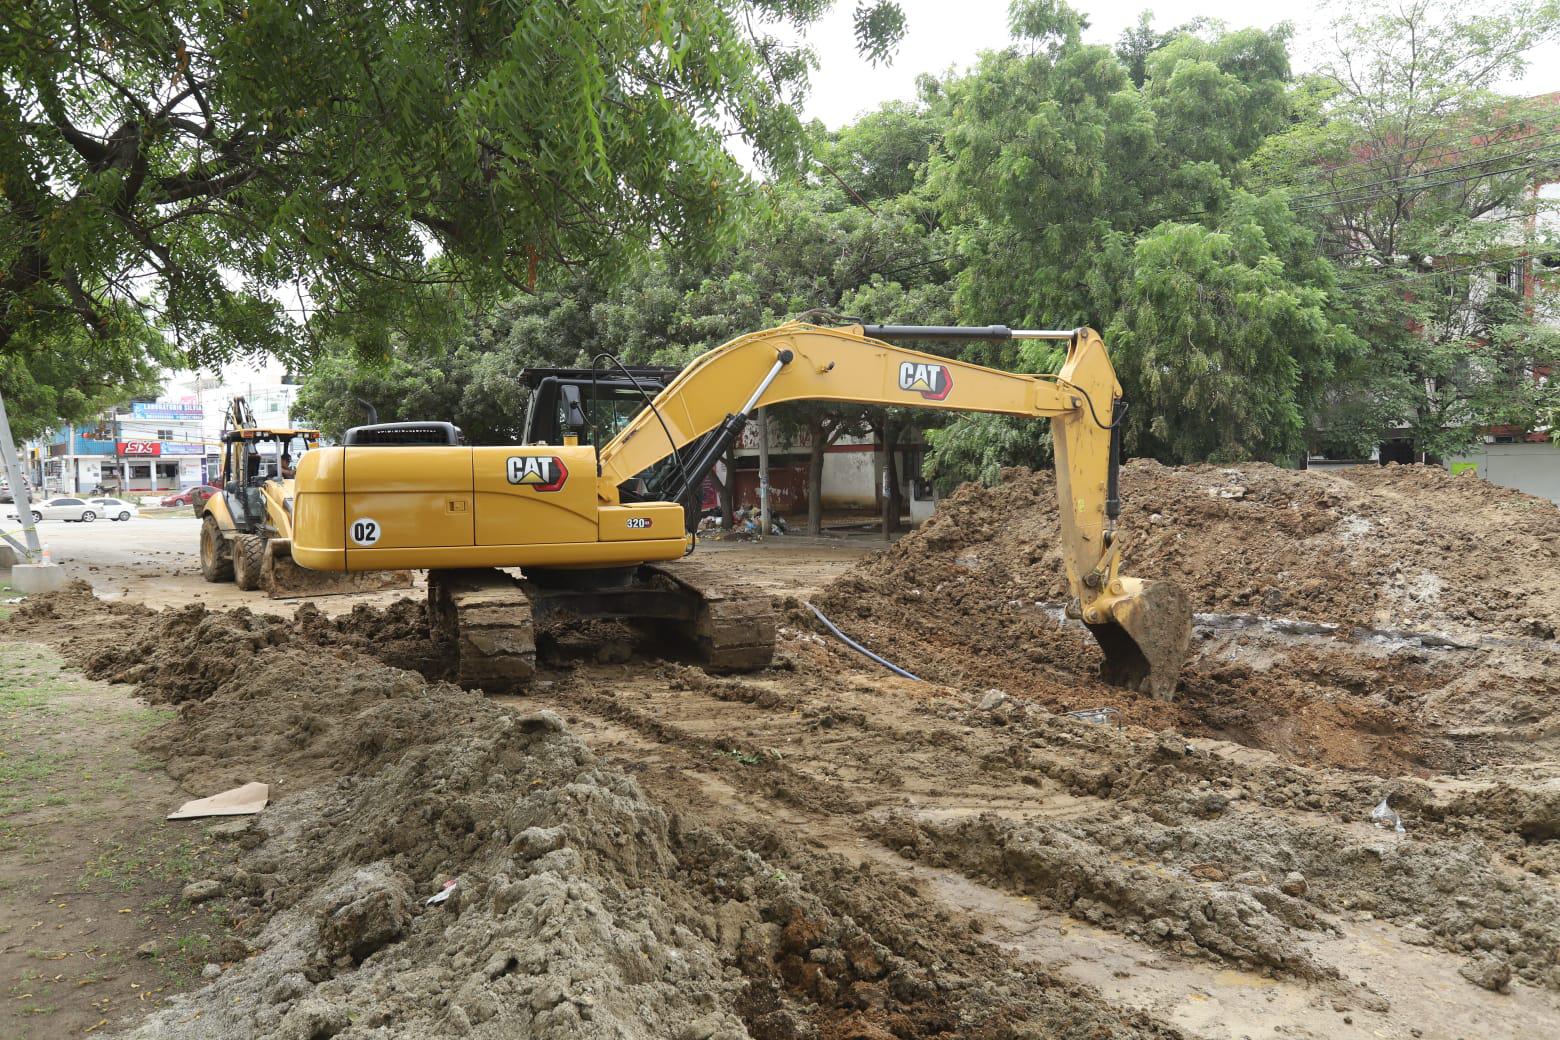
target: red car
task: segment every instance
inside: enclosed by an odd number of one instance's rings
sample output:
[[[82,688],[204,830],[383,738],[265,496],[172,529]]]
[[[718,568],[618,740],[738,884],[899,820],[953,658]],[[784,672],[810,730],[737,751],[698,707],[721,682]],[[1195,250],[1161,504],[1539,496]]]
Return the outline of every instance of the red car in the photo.
[[[180,492],[163,498],[159,504],[163,507],[168,507],[186,505],[200,505],[218,492],[216,488],[208,485],[197,485]]]

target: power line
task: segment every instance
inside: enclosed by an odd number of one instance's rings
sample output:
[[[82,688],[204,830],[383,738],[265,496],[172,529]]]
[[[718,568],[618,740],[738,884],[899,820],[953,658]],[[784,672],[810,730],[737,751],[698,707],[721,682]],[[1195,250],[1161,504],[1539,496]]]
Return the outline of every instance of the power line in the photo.
[[[1534,130],[1531,134],[1520,135],[1501,141],[1488,141],[1478,144],[1473,144],[1471,138],[1469,144],[1440,146],[1440,151],[1419,157],[1414,161],[1422,163],[1473,150],[1494,148],[1518,143],[1537,137],[1546,136],[1557,131],[1552,129],[1547,131]],[[1318,175],[1332,173],[1363,164],[1385,161],[1380,154],[1362,157],[1318,171]],[[1513,127],[1531,125],[1531,120],[1518,120],[1480,132],[1488,136]],[[1259,178],[1259,183],[1271,185],[1277,181],[1276,177]],[[1410,149],[1405,148],[1397,154],[1400,159],[1406,157]]]
[[[1290,202],[1302,202],[1309,199],[1356,194],[1376,186],[1410,180],[1440,176],[1463,169],[1476,166],[1483,166],[1503,160],[1512,159],[1534,154],[1553,146],[1553,144],[1541,144],[1498,155],[1415,173],[1407,173],[1327,191],[1310,193],[1293,197]],[[1560,134],[1560,127],[1542,136],[1552,137]]]
[[[1508,257],[1501,259],[1472,263],[1455,267],[1412,273],[1401,276],[1368,279],[1362,284],[1341,287],[1333,291],[1343,293],[1354,292],[1380,286],[1414,282],[1430,278],[1452,275],[1484,268],[1512,265],[1525,257]]]
[[[1560,164],[1560,154],[1542,160],[1509,168],[1499,171],[1429,182],[1412,186],[1409,190],[1416,192],[1521,172],[1542,167]],[[1393,196],[1393,191],[1380,191],[1371,194],[1332,200],[1312,205],[1290,206],[1298,212],[1310,212],[1337,208],[1343,206],[1361,205]]]

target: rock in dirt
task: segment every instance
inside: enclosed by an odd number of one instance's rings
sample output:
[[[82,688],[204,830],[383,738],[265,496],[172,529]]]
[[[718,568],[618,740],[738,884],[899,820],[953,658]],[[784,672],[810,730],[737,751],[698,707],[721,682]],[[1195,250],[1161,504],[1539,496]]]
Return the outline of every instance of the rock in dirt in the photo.
[[[276,1035],[279,1040],[327,1040],[346,1030],[351,1023],[350,1017],[345,1009],[334,1004],[318,999],[310,999],[301,1002],[282,1019]]]
[[[1009,702],[1009,696],[1001,690],[993,689],[988,689],[982,696],[977,706],[982,711],[994,711]]]
[[[222,891],[221,883],[212,879],[203,879],[186,884],[181,891],[181,897],[186,903],[196,904],[208,901],[220,895]]]
[[[1496,992],[1509,992],[1512,978],[1512,970],[1507,962],[1491,957],[1481,957],[1466,964],[1459,969],[1459,973],[1471,982],[1485,989]]]
[[[1308,884],[1303,874],[1292,870],[1284,877],[1278,889],[1286,895],[1296,898],[1304,897],[1308,890]]]
[[[412,920],[412,903],[403,879],[379,869],[365,868],[355,874],[337,900],[322,913],[320,927],[320,947],[325,960],[332,962],[345,958],[352,962],[360,962],[404,935]]]
[[[307,994],[313,988],[303,973],[289,972],[281,976],[265,995],[266,1000],[272,1004],[289,1003]]]

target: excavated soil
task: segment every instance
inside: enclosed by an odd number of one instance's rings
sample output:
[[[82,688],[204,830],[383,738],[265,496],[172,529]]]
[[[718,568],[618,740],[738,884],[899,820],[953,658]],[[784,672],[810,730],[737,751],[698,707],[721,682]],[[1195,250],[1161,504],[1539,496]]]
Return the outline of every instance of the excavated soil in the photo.
[[[192,795],[260,779],[272,785],[273,805],[236,831],[219,898],[247,946],[213,981],[145,1019],[132,1037],[635,1037],[878,1040],[929,1037],[1491,1038],[1560,1035],[1560,655],[1554,639],[1557,519],[1552,506],[1463,479],[1409,469],[1297,475],[1261,466],[1173,470],[1137,463],[1125,470],[1127,571],[1183,580],[1202,615],[1177,701],[1165,705],[1098,683],[1093,641],[1061,616],[1053,493],[1046,478],[1015,472],[997,489],[962,489],[919,531],[856,565],[811,597],[846,631],[928,681],[893,677],[828,636],[797,599],[785,599],[774,669],[720,678],[595,629],[541,639],[541,671],[525,695],[484,698],[446,683],[415,601],[327,618],[307,603],[291,615],[102,603],[81,586],[22,606],[10,624],[56,645],[82,668],[178,708],[143,744]],[[732,564],[783,574],[783,547]],[[1065,712],[1114,708],[1100,725]]]
[[[178,718],[144,740],[188,790],[209,792],[261,777],[272,785],[272,807],[236,831],[241,851],[216,880],[249,952],[204,989],[151,1016],[129,1035],[138,1037],[525,1036],[545,1037],[848,1038],[959,1036],[1168,1037],[1174,1031],[1034,966],[1007,964],[995,949],[971,943],[949,914],[889,872],[802,847],[758,821],[711,827],[654,803],[626,772],[599,759],[551,710],[517,712],[478,695],[383,663],[366,651],[390,648],[417,612],[411,603],[326,623],[307,608],[291,619],[189,607],[156,612],[99,602],[76,586],[19,610],[17,629],[57,639],[90,673],[139,685],[149,696],[179,704]],[[138,622],[139,637],[122,646],[94,645],[105,616]]]
[[[1054,481],[1047,475],[1013,470],[996,488],[965,487],[943,503],[930,521],[886,551],[860,563],[814,599],[853,636],[925,678],[1001,690],[1063,711],[1115,706],[1129,722],[1230,739],[1292,758],[1382,772],[1456,770],[1495,761],[1553,757],[1560,722],[1560,514],[1550,502],[1430,468],[1397,466],[1300,473],[1266,466],[1168,468],[1140,460],[1123,469],[1123,573],[1181,583],[1198,613],[1193,652],[1172,705],[1093,682],[1099,650],[1080,625],[1062,622],[1063,582]]]

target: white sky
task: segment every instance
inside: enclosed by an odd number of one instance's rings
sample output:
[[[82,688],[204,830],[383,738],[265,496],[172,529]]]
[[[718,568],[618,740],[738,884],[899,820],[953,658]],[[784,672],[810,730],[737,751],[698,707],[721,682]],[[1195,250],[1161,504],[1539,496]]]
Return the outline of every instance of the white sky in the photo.
[[[806,37],[820,59],[803,113],[835,129],[890,99],[913,100],[915,79],[920,73],[969,68],[980,51],[1003,47],[1009,40],[1007,25],[1008,0],[899,0],[907,16],[907,35],[889,65],[874,67],[857,56],[852,30],[853,0],[836,0],[836,7],[809,30]],[[1072,0],[1072,5],[1086,14],[1091,25],[1084,37],[1091,42],[1113,45],[1123,30],[1137,22],[1140,11],[1151,10],[1155,27],[1163,30],[1200,16],[1223,20],[1230,28],[1269,27],[1288,19],[1299,31],[1292,55],[1300,72],[1305,66],[1305,49],[1331,18],[1317,4],[1287,0],[1255,4],[1244,0]],[[1513,88],[1527,94],[1560,90],[1560,46],[1549,46],[1535,53],[1527,77]]]

